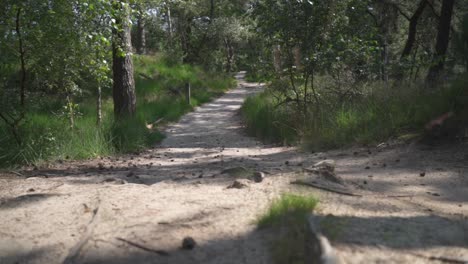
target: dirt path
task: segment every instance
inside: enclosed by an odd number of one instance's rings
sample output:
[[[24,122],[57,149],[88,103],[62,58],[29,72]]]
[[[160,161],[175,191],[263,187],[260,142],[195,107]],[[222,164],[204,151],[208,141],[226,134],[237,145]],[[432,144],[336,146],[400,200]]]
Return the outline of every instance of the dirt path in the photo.
[[[240,86],[220,98],[199,108],[183,117],[180,122],[167,128],[167,139],[155,148],[135,155],[80,162],[57,164],[49,169],[23,172],[24,177],[13,175],[0,176],[0,263],[271,263],[266,233],[255,229],[255,220],[267,207],[270,201],[285,191],[312,192],[321,198],[317,217],[324,218],[332,230],[332,242],[349,263],[438,263],[426,257],[432,256],[468,260],[468,178],[467,174],[468,152],[466,144],[427,150],[415,145],[393,145],[382,148],[351,149],[311,154],[302,153],[297,149],[265,145],[244,134],[238,110],[246,97],[260,90],[257,85],[244,83],[239,75]],[[307,177],[297,172],[325,158],[336,160],[338,173],[353,189],[367,193],[364,197],[349,197],[288,184],[293,179]],[[251,182],[244,189],[227,189],[235,177],[220,173],[226,169],[240,166],[270,173],[262,183]],[[198,243],[194,250],[181,250],[181,240],[187,236],[193,237]],[[411,197],[389,198],[380,196],[394,194]]]

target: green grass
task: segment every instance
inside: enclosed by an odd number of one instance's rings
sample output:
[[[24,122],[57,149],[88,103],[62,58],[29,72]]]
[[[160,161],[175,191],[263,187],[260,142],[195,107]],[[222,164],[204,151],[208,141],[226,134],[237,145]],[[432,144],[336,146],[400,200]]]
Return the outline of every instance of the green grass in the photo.
[[[4,123],[0,121],[0,167],[13,167],[28,164],[37,164],[62,159],[82,159],[112,155],[119,153],[135,152],[153,145],[164,137],[158,129],[148,129],[147,125],[161,119],[165,122],[174,122],[194,107],[207,102],[235,85],[235,80],[227,75],[212,73],[208,73],[197,67],[171,63],[162,57],[154,56],[134,56],[137,99],[137,112],[136,117],[115,122],[113,118],[113,105],[109,88],[104,90],[103,111],[103,123],[99,128],[96,124],[96,112],[95,99],[93,95],[77,99],[79,114],[76,118],[74,128],[70,130],[67,118],[61,113],[63,102],[53,97],[31,106],[24,123],[18,129],[23,143],[19,146],[15,141],[10,130]],[[183,95],[175,95],[170,93],[170,89],[182,89],[186,82],[191,82],[192,96],[191,105],[187,104]]]
[[[283,194],[281,197],[273,202],[268,210],[258,221],[259,228],[270,228],[274,237],[271,246],[272,255],[274,262],[279,264],[288,263],[294,264],[297,263],[304,263],[304,249],[306,218],[308,214],[312,213],[318,202],[316,198],[312,196],[305,196],[293,194]]]
[[[267,93],[261,93],[259,95],[247,98],[242,107],[241,111],[245,122],[247,126],[247,130],[249,134],[273,142],[280,142],[286,144],[292,144],[296,142],[298,133],[294,126],[296,121],[294,111],[288,108],[275,108],[275,104],[273,98]]]
[[[294,104],[284,105],[276,107],[277,101],[268,91],[246,100],[242,108],[243,116],[249,133],[267,141],[289,144],[298,143],[313,151],[333,148],[356,144],[372,144],[410,133],[423,135],[424,131],[424,125],[432,119],[446,112],[452,111],[456,114],[452,119],[453,124],[466,125],[466,117],[468,117],[468,91],[465,87],[468,82],[467,78],[462,78],[454,82],[449,87],[429,92],[414,84],[402,84],[398,87],[384,87],[379,84],[372,84],[361,96],[350,101],[339,103],[332,97],[323,99],[330,105],[323,105],[319,116],[311,116],[304,122],[301,112]],[[310,113],[315,109],[311,104]]]
[[[314,196],[305,196],[287,193],[282,195],[277,200],[273,201],[268,210],[264,215],[260,217],[258,221],[258,225],[260,228],[267,227],[277,226],[281,224],[288,219],[293,219],[296,221],[303,221],[306,215],[312,212],[317,205],[318,201]]]

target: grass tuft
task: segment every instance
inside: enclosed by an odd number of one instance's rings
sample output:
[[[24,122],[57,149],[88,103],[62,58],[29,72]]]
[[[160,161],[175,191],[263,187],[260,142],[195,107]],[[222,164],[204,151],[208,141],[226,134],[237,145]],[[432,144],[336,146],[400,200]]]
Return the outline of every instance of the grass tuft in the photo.
[[[271,246],[273,261],[278,264],[289,263],[293,264],[298,263],[304,263],[305,236],[306,216],[312,212],[317,205],[318,201],[314,196],[304,196],[293,194],[283,194],[280,198],[274,201],[267,212],[258,221],[258,227],[263,228],[267,227],[273,229],[274,237]]]
[[[317,205],[318,201],[314,196],[304,196],[293,194],[283,194],[280,198],[274,201],[273,202],[267,212],[258,221],[258,225],[260,228],[265,227],[269,227],[276,226],[280,224],[289,219],[300,221],[304,220],[307,214],[311,213]]]

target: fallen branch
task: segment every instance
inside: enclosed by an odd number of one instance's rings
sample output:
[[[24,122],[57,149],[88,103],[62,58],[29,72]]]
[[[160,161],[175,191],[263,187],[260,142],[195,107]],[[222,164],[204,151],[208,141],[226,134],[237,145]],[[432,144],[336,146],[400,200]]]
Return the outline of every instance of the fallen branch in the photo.
[[[433,261],[437,261],[445,263],[462,264],[464,264],[468,263],[468,261],[466,260],[455,259],[451,258],[434,256],[426,256],[422,254],[414,253],[410,253],[408,254],[416,256],[418,257],[427,259]]]
[[[128,240],[118,237],[115,238],[118,240],[124,242],[130,245],[145,251],[155,253],[164,256],[169,256],[169,253],[163,250],[152,249],[145,246]]]
[[[63,264],[72,264],[77,263],[77,260],[82,249],[92,236],[94,229],[96,225],[96,218],[99,208],[100,204],[100,200],[98,197],[98,204],[94,210],[93,209],[93,214],[91,219],[87,227],[86,228],[85,232],[78,242],[74,247],[70,249],[70,251],[68,255],[63,262]]]
[[[147,75],[143,73],[139,73],[140,76],[148,80],[154,80],[152,77]]]
[[[334,189],[320,185],[310,182],[299,181],[299,180],[297,181],[293,181],[289,183],[292,184],[303,185],[307,186],[312,187],[323,190],[343,195],[358,197],[363,197],[363,195],[345,191]]]
[[[331,188],[311,182],[306,182],[298,180],[297,181],[293,181],[289,183],[291,184],[302,185],[319,189],[343,195],[351,196],[356,197],[365,197],[363,196],[370,197],[375,197],[396,198],[411,198],[415,196],[413,195],[408,195],[404,194],[398,195],[390,195],[370,194],[369,195],[359,194],[342,190],[339,190]]]
[[[7,171],[21,177],[24,177],[24,175],[16,171],[10,170],[11,171]]]

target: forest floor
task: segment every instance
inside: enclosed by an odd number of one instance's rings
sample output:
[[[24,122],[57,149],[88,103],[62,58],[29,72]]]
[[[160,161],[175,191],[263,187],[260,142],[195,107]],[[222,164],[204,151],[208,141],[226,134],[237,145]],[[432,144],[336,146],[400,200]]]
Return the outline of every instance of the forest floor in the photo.
[[[27,168],[15,174],[5,172],[0,174],[0,263],[257,263],[271,263],[268,230],[257,230],[256,221],[267,209],[272,200],[285,192],[314,193],[320,201],[316,211],[317,217],[329,222],[334,235],[329,239],[347,263],[459,263],[468,260],[468,144],[462,143],[433,147],[397,142],[366,148],[359,147],[319,153],[306,153],[296,148],[266,145],[245,134],[238,111],[246,97],[261,90],[261,85],[246,83],[240,79],[238,88],[184,116],[179,122],[166,128],[167,138],[155,148],[137,154],[83,161],[57,163],[45,168]],[[302,170],[324,159],[336,160],[336,173],[345,180],[345,189],[360,196],[349,196],[291,184],[292,180],[309,178]],[[261,183],[245,180],[246,188],[227,188],[237,177],[222,171],[240,167],[266,172],[266,177]],[[188,236],[194,238],[197,244],[193,250],[181,250],[182,240]]]

